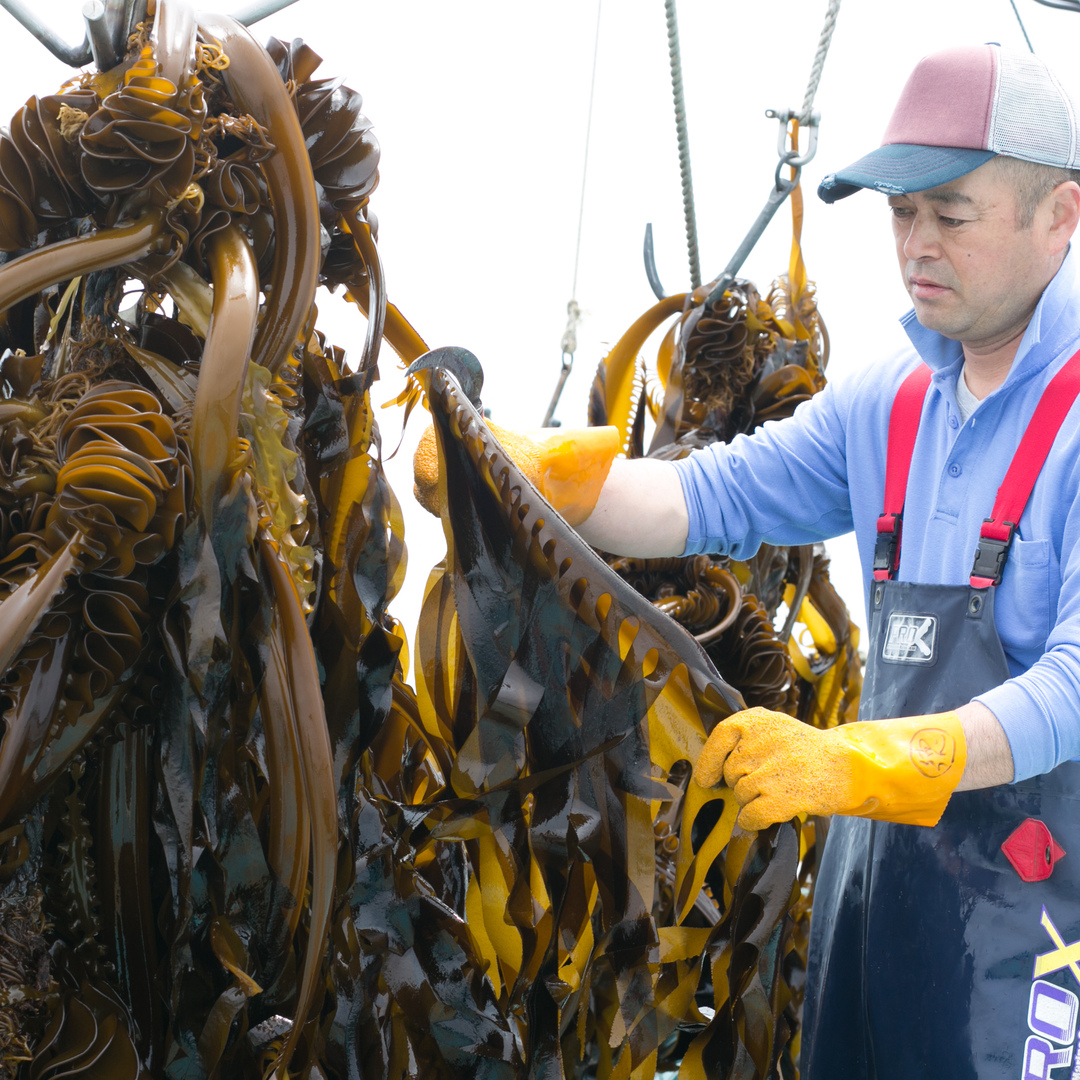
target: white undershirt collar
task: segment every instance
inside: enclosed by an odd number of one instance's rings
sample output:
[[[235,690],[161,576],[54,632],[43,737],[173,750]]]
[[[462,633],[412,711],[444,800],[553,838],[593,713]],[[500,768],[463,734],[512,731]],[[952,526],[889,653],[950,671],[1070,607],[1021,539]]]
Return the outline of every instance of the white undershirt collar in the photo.
[[[981,399],[977,398],[970,390],[966,382],[963,366],[957,377],[957,382],[955,396],[962,424],[966,423],[968,419],[981,403]]]

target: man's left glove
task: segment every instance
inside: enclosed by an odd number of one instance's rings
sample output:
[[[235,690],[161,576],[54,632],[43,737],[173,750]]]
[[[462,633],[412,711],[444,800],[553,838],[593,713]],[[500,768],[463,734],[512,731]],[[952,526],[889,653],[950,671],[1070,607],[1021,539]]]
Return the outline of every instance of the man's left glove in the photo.
[[[538,437],[489,424],[490,429],[510,457],[528,479],[571,526],[579,525],[592,513],[612,464],[620,449],[618,429],[610,425],[535,433]],[[433,514],[439,515],[438,456],[434,428],[429,426],[422,437],[414,458],[414,493],[418,502]]]
[[[712,731],[695,765],[694,777],[698,784],[709,788],[725,780],[742,808],[737,819],[739,826],[755,831],[803,812],[818,815],[841,814],[909,824],[935,826],[963,774],[966,762],[966,741],[956,712],[886,720],[857,722],[821,731],[784,714],[756,707],[730,716]]]

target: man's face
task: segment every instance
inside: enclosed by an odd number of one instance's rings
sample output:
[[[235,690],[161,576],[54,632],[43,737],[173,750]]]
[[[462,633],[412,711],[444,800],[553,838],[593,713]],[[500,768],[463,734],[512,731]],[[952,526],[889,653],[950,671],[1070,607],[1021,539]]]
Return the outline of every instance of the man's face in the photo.
[[[992,160],[958,180],[931,190],[889,198],[896,249],[903,279],[920,323],[976,350],[993,350],[1020,336],[1029,321],[1040,296],[1060,262],[1051,254],[1046,233],[1047,200],[1041,205],[1031,228],[1018,229],[1015,192]]]

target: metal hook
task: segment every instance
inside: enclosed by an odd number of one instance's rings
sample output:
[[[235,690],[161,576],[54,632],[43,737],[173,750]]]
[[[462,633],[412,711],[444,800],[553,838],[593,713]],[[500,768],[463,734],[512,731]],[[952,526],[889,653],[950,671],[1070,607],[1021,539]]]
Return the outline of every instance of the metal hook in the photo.
[[[667,297],[660,281],[656,267],[653,237],[652,224],[648,223],[645,229],[643,255],[646,275],[651,288],[658,300],[663,300]]]
[[[568,353],[564,351],[562,355],[562,363],[559,378],[557,384],[541,425],[543,427],[561,427],[561,422],[553,417],[558,405],[565,384],[572,370],[574,357],[574,353]]]

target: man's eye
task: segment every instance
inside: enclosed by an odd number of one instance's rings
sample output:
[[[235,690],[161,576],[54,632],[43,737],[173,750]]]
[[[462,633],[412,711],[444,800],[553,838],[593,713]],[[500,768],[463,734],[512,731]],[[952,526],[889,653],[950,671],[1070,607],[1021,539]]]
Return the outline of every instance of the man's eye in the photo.
[[[910,208],[901,206],[892,206],[890,209],[893,216],[899,218],[904,218],[910,215],[912,212]]]
[[[941,216],[939,220],[941,224],[947,227],[956,227],[965,223],[964,219],[958,219]]]

